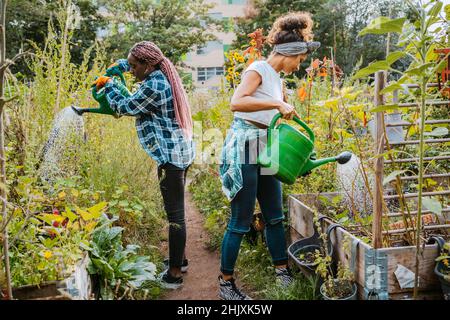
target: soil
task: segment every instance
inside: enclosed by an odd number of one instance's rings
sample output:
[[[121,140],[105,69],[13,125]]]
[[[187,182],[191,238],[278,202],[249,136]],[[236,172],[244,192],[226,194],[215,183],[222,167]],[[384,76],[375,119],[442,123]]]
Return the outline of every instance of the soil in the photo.
[[[302,263],[307,264],[313,264],[315,260],[314,253],[315,252],[300,252],[297,256],[297,257]]]
[[[175,290],[167,291],[162,298],[165,300],[218,300],[218,276],[220,273],[220,258],[218,252],[211,252],[206,246],[208,238],[208,233],[203,229],[204,222],[204,218],[194,204],[190,193],[186,191],[185,198],[187,233],[186,254],[189,264],[189,270],[184,274],[183,285],[181,288]]]

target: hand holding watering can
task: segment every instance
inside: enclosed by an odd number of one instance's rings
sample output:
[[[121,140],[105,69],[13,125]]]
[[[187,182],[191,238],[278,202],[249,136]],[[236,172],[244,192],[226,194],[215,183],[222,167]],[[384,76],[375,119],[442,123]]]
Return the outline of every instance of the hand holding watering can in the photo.
[[[278,109],[281,114],[283,119],[290,120],[291,120],[295,117],[301,118],[293,106],[285,102],[281,101],[279,106]]]
[[[125,79],[122,72],[119,68],[117,64],[112,64],[106,71],[105,75],[96,78],[92,86],[92,93],[93,97],[99,104],[99,108],[79,108],[72,105],[72,108],[77,114],[81,116],[82,114],[87,112],[92,113],[97,113],[101,114],[112,115],[117,118],[119,117],[116,112],[112,110],[107,99],[104,87],[108,82],[113,81],[120,91],[122,95],[127,97],[131,95],[126,86]],[[117,81],[116,76],[119,80]]]

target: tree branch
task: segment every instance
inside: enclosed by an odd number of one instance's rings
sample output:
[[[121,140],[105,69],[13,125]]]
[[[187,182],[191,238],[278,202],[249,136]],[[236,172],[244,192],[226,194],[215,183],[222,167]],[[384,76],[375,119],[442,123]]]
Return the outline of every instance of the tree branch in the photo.
[[[27,51],[15,55],[12,59],[8,59],[0,66],[0,70],[4,70],[15,63],[18,59],[27,55],[35,55],[29,51]]]

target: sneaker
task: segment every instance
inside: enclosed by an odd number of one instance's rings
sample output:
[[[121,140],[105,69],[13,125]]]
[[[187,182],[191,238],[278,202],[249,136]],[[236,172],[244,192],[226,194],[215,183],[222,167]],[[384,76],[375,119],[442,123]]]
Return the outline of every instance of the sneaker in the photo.
[[[167,269],[161,273],[159,278],[161,286],[164,288],[169,289],[176,289],[180,288],[183,284],[183,277],[174,277],[170,274],[168,269]]]
[[[238,289],[235,284],[235,280],[233,279],[226,281],[221,277],[223,276],[219,276],[219,286],[220,284],[219,293],[219,298],[220,298],[224,300],[254,300]]]
[[[188,269],[188,261],[187,259],[183,259],[182,265],[181,267],[181,271],[182,273],[186,273]],[[164,268],[167,269],[169,268],[169,260],[168,258],[163,260]]]
[[[293,278],[291,273],[289,269],[287,268],[275,268],[276,276],[276,280],[277,284],[278,284],[284,288],[288,287],[293,282]]]

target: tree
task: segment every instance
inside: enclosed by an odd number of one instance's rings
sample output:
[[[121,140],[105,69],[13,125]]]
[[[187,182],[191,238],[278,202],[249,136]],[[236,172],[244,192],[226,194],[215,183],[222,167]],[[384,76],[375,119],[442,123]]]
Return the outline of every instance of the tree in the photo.
[[[6,164],[5,141],[4,114],[4,107],[12,98],[7,99],[4,95],[5,87],[5,75],[9,68],[22,54],[19,54],[10,60],[6,59],[6,16],[7,0],[2,0],[0,3],[0,194],[1,208],[0,233],[2,240],[2,255],[4,258],[4,263],[8,298],[12,300],[12,291],[10,269],[9,258],[8,227],[7,204],[8,206],[7,197]]]
[[[12,5],[7,7],[6,18],[8,45],[6,54],[11,55],[15,52],[26,51],[32,49],[31,42],[36,43],[42,50],[47,34],[49,19],[54,19],[62,7],[66,7],[66,1],[62,0],[12,0]],[[96,39],[98,29],[105,26],[106,22],[98,12],[98,6],[95,1],[87,0],[73,0],[74,8],[79,16],[78,25],[74,26],[71,47],[71,55],[74,62],[80,64],[83,59],[83,54],[87,48],[93,45]],[[27,76],[31,76],[31,73],[27,66],[26,61],[20,61],[10,68],[15,73],[19,72]],[[58,29],[60,24],[56,24],[57,32],[60,37],[65,30]]]
[[[358,32],[364,27],[371,16],[386,15],[391,5],[393,17],[397,14],[403,6],[400,0],[389,1],[379,0],[374,1],[364,0],[296,0],[288,2],[281,0],[254,0],[252,4],[255,9],[250,12],[257,12],[251,16],[239,19],[236,31],[238,35],[233,47],[240,48],[248,42],[247,34],[251,33],[257,28],[263,28],[267,34],[277,17],[292,11],[307,11],[312,13],[315,24],[313,28],[314,39],[321,42],[321,47],[313,56],[321,57],[325,56],[330,58],[332,48],[334,51],[334,56],[337,64],[341,66],[345,73],[350,73],[361,57],[364,65],[376,59],[384,59],[386,41],[378,37],[368,36],[362,38],[358,37]],[[269,53],[266,47],[265,55]],[[305,62],[305,68],[310,62]]]
[[[214,26],[214,22],[208,15],[208,11],[212,6],[205,4],[205,0],[145,0],[139,1],[126,0],[122,1],[103,1],[103,5],[107,10],[106,16],[110,24],[107,31],[109,35],[105,38],[111,58],[115,59],[126,57],[129,50],[135,43],[145,40],[152,41],[159,46],[165,55],[174,63],[179,63],[184,55],[190,51],[196,46],[200,46],[215,38],[206,28]]]

